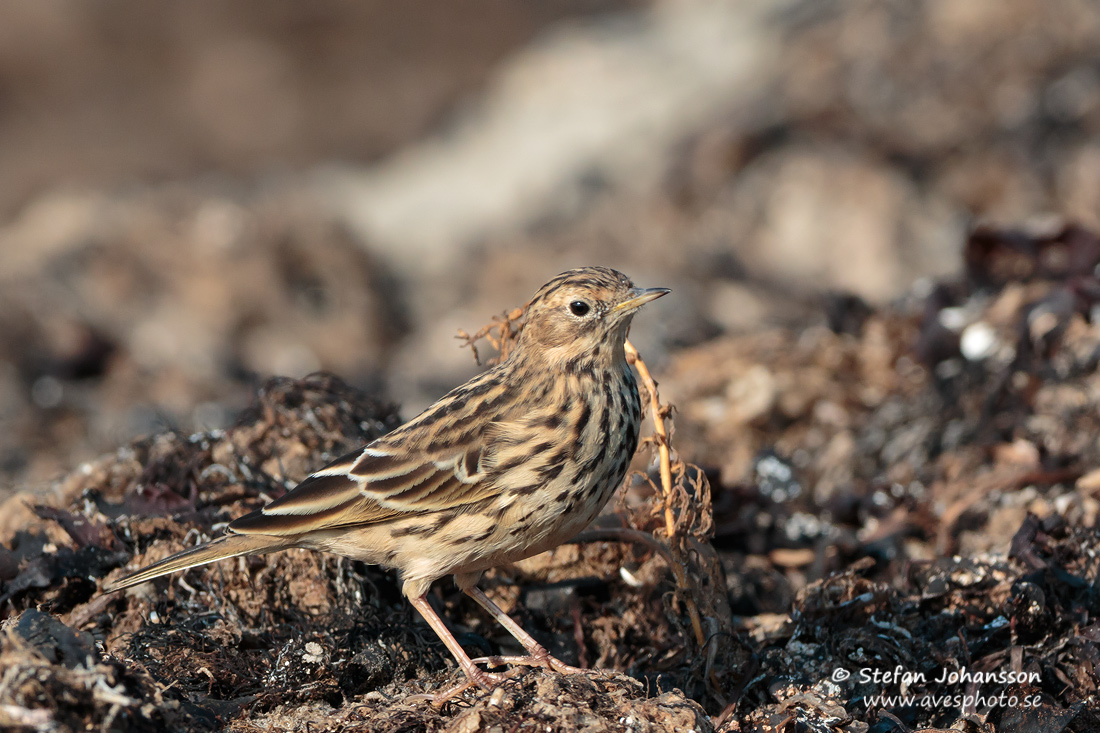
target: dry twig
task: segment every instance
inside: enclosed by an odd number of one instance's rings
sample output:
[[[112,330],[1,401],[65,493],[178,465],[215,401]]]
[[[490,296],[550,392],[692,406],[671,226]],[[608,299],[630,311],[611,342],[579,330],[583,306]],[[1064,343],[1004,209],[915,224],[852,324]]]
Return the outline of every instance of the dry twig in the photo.
[[[464,341],[462,345],[470,348],[478,365],[482,365],[476,343],[483,338],[497,351],[497,355],[487,360],[486,365],[492,366],[506,359],[514,345],[524,324],[521,320],[525,312],[527,305],[523,306],[515,308],[499,316],[494,316],[491,323],[484,326],[472,335],[468,334],[465,330],[460,329],[455,337]]]

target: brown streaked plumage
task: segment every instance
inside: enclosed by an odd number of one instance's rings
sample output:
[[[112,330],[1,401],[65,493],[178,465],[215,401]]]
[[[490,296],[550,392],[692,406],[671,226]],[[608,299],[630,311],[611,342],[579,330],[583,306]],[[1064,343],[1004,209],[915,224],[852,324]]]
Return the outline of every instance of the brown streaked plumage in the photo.
[[[297,547],[326,551],[399,570],[405,594],[450,649],[471,682],[488,689],[501,678],[477,668],[424,598],[432,581],[452,573],[459,587],[482,605],[524,645],[531,657],[509,661],[571,672],[578,671],[556,660],[475,586],[484,570],[550,549],[573,537],[593,520],[622,481],[638,442],[641,408],[635,379],[625,359],[624,342],[633,313],[642,305],[670,291],[635,288],[626,276],[609,268],[591,267],[567,271],[547,282],[528,304],[524,327],[510,358],[455,389],[404,426],[317,471],[281,498],[229,524],[228,534],[206,545],[174,555],[107,586],[110,592],[179,570],[225,558]]]

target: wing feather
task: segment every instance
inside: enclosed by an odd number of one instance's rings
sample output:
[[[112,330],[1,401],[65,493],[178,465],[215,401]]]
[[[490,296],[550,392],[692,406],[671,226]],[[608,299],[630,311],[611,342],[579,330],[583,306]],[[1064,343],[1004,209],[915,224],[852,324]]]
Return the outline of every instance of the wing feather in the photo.
[[[313,531],[355,525],[366,525],[389,521],[406,516],[475,503],[491,495],[494,491],[491,479],[482,469],[482,450],[462,446],[450,456],[435,455],[430,458],[422,454],[405,457],[383,452],[380,448],[366,448],[332,463],[304,480],[288,493],[259,510],[231,522],[228,529],[241,534],[299,535]]]
[[[464,484],[452,473],[437,471],[430,482],[412,486],[398,494],[387,497],[382,501],[387,505],[395,505],[409,507],[416,506],[428,509],[437,508],[449,505],[443,502],[444,497],[453,495],[456,487],[470,488],[470,484]]]
[[[265,534],[281,536],[297,535],[313,530],[359,523],[370,524],[393,518],[399,512],[382,506],[361,493],[361,482],[347,475],[315,474],[306,479],[294,489],[261,509],[239,518],[229,524],[230,531],[242,534]]]
[[[262,509],[265,514],[310,515],[343,505],[348,501],[358,496],[360,491],[360,483],[346,474],[337,474],[317,473],[306,478],[296,487],[283,496],[273,501]]]
[[[368,502],[367,499],[360,499],[310,514],[270,514],[261,509],[232,521],[228,527],[229,531],[239,534],[258,534],[278,536],[295,536],[322,529],[340,527],[355,524],[371,524],[393,518],[397,513]]]
[[[511,399],[513,392],[503,379],[504,367],[500,365],[456,389],[412,421],[358,451],[334,461],[267,506],[230,524],[230,530],[242,533],[293,535],[345,526],[376,524],[407,516],[467,506],[484,501],[499,493],[497,482],[503,469],[518,463],[526,467],[531,454],[526,445],[546,434],[539,420],[529,413],[530,408]]]
[[[373,478],[357,471],[353,476],[360,482],[360,490],[367,490],[371,495],[385,496],[404,491],[411,486],[418,486],[437,474],[440,470],[431,462],[426,462],[419,465],[414,466],[406,473],[389,476],[382,478]]]

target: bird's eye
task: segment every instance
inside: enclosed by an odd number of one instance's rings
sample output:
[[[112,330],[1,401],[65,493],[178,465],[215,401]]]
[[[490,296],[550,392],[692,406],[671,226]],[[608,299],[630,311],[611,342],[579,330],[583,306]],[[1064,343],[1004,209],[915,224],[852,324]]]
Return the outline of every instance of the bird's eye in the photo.
[[[590,309],[590,305],[582,300],[574,300],[569,305],[569,309],[574,316],[581,317],[587,314]]]

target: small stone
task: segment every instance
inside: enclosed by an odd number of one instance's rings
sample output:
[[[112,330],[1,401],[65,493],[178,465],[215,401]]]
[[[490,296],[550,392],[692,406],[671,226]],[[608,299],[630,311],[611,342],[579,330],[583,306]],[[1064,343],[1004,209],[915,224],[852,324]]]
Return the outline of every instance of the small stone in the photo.
[[[322,662],[324,657],[324,649],[318,642],[309,642],[305,644],[305,654],[303,654],[303,662],[315,664]]]
[[[992,356],[1000,350],[1001,343],[997,333],[991,325],[983,321],[979,321],[968,326],[963,330],[960,340],[960,350],[963,356],[969,361],[981,361]]]

